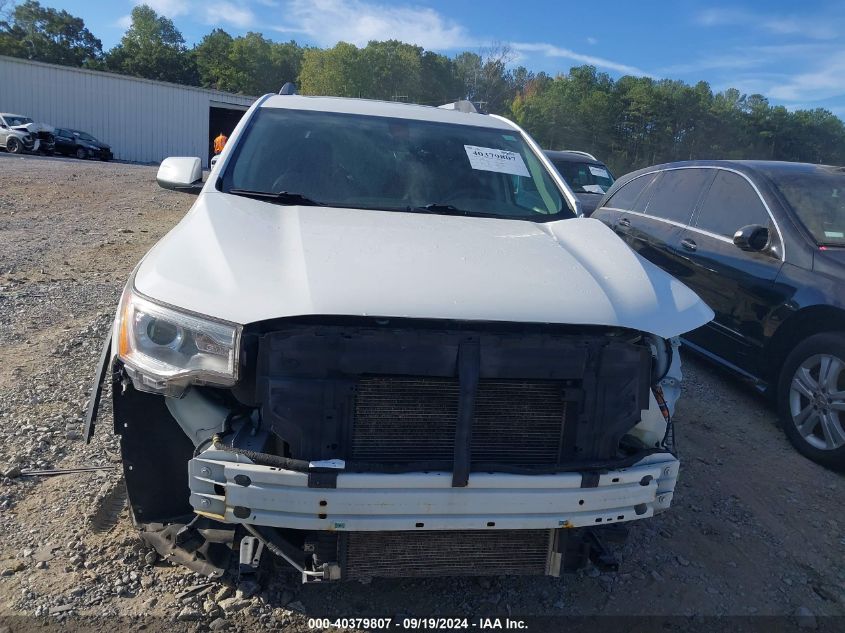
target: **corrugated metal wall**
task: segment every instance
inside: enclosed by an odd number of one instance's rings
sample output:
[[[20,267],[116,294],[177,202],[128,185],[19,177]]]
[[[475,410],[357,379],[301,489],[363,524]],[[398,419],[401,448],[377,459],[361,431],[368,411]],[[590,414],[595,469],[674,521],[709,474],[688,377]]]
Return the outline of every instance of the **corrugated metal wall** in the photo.
[[[168,156],[200,156],[205,164],[208,158],[209,108],[211,103],[245,107],[251,105],[256,98],[82,69],[59,66],[0,56],[0,112],[9,112],[28,116],[39,122],[83,130],[110,145],[117,159],[148,163],[157,162]]]

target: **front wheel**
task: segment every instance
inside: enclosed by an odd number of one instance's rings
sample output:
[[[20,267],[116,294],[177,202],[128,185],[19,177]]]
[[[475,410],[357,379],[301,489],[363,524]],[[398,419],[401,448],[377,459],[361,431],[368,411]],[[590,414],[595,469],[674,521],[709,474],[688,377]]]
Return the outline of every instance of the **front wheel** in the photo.
[[[87,158],[87,154],[86,150],[82,148],[78,148],[76,151],[76,157],[81,160],[83,160]]]
[[[831,332],[812,336],[798,344],[788,356],[781,370],[778,386],[778,407],[786,435],[799,452],[817,463],[836,470],[845,470],[845,333]]]
[[[14,137],[8,137],[6,148],[9,153],[14,154],[21,154],[23,151],[23,145],[20,140]]]

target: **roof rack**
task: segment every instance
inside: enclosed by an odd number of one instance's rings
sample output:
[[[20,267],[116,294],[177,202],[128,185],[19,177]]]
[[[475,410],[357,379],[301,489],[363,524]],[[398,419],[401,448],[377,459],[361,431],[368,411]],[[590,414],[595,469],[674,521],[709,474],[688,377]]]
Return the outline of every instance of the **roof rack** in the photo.
[[[562,150],[558,150],[576,154],[582,155],[590,159],[598,162],[597,158],[591,154],[587,152],[578,150],[573,150],[566,149]]]
[[[290,82],[286,82],[279,91],[278,95],[296,95],[296,87],[294,83]]]
[[[455,110],[466,113],[478,113],[477,109],[473,103],[467,100],[457,100],[457,101],[437,106],[441,109]]]

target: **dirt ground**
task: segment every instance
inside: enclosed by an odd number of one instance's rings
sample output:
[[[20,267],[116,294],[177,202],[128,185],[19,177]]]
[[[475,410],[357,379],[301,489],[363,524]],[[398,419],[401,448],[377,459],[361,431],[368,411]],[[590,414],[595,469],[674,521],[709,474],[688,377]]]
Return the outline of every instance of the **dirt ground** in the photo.
[[[157,560],[136,540],[125,511],[112,531],[94,535],[86,517],[119,478],[118,450],[108,413],[102,415],[94,442],[87,447],[80,438],[91,377],[123,284],[142,254],[187,212],[194,198],[156,188],[154,167],[0,155],[0,430],[0,472],[11,475],[0,480],[0,614],[12,631],[40,623],[73,623],[85,617],[92,628],[114,628],[107,618],[119,616],[137,624],[151,617],[178,630],[253,630],[257,627],[307,631],[312,617],[421,616],[655,615],[698,619],[713,616],[782,616],[782,621],[810,629],[845,631],[845,478],[804,459],[791,448],[778,427],[774,412],[760,396],[728,375],[686,353],[684,395],[676,414],[676,435],[682,461],[681,477],[671,511],[632,525],[619,574],[605,574],[594,568],[560,578],[505,578],[416,580],[300,586],[284,575],[266,579],[258,595],[233,595],[234,587],[222,582],[210,584],[184,569]],[[109,467],[103,471],[53,477],[19,477],[14,470],[95,465]]]

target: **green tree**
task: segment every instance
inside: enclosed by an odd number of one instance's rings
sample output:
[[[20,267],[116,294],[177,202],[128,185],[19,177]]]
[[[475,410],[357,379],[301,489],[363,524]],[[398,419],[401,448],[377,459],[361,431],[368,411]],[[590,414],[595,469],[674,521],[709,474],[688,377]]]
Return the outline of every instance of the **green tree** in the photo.
[[[463,98],[461,85],[456,76],[453,62],[446,56],[429,51],[424,51],[420,59],[420,73],[419,82],[420,98],[417,102],[428,105],[440,105],[458,100]]]
[[[184,39],[171,20],[158,14],[150,7],[142,4],[135,7],[131,13],[131,25],[119,43],[105,55],[105,67],[109,70],[150,79],[193,85],[198,84],[198,75],[195,63],[185,46]]]
[[[294,41],[279,43],[275,41],[272,45],[271,54],[274,76],[276,83],[270,91],[277,92],[286,81],[296,82],[301,71],[304,51],[305,50]]]
[[[200,84],[206,87],[252,95],[258,95],[270,92],[277,92],[286,81],[295,81],[300,70],[303,51],[295,42],[277,43],[267,39],[258,33],[250,32],[241,37],[233,38],[222,29],[216,29],[204,37],[192,51],[199,75]]]
[[[227,82],[230,90],[252,95],[260,95],[269,92],[277,92],[280,86],[278,78],[274,76],[274,71],[272,55],[272,43],[259,33],[249,32],[246,36],[237,38],[233,41],[230,52],[230,69],[227,75]]]
[[[363,82],[362,91],[369,98],[418,102],[424,99],[421,90],[422,48],[394,40],[368,42],[366,47],[360,50],[358,58],[359,76]]]
[[[474,103],[483,110],[492,113],[506,113],[509,109],[516,92],[512,74],[507,67],[513,56],[511,50],[506,46],[493,46],[483,54],[464,52],[454,58],[455,74],[463,89],[464,98]]]
[[[355,45],[340,41],[333,48],[327,49],[314,48],[305,50],[299,77],[300,91],[305,94],[350,97],[369,97],[366,93],[365,73],[360,62],[361,52]]]
[[[9,11],[4,3],[0,2],[0,54],[46,62],[72,66],[80,66],[95,62],[102,57],[102,44],[86,27],[83,20],[65,11],[41,6],[36,0],[28,0],[22,4],[15,6]]]
[[[224,29],[216,28],[210,33],[204,36],[200,42],[194,48],[192,52],[198,73],[200,85],[207,88],[222,90],[232,90],[228,84],[228,75],[231,71],[230,58],[233,43],[233,39]]]
[[[669,161],[704,158],[719,159],[764,159],[821,162],[841,165],[845,160],[845,124],[827,110],[789,112],[784,106],[772,106],[763,95],[745,95],[734,89],[714,94],[706,82],[699,82],[693,86],[677,81],[625,76],[615,80],[591,67],[582,65],[554,78],[540,77],[518,81],[515,73],[513,81],[518,87],[511,105],[511,113],[544,147],[582,149],[599,155],[619,174],[650,165]]]

